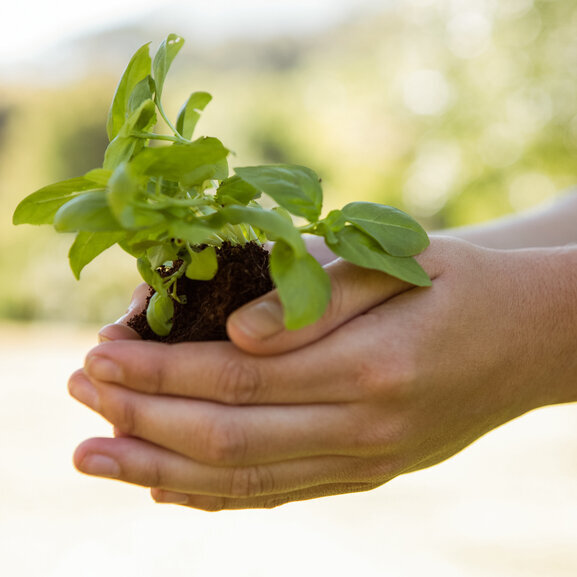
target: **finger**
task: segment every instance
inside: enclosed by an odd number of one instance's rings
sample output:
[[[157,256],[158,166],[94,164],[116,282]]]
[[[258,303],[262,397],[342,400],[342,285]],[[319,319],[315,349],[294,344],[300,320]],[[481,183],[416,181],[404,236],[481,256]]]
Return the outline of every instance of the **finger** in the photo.
[[[277,291],[273,291],[255,300],[232,313],[227,322],[227,332],[233,343],[241,349],[252,354],[261,355],[273,355],[297,349],[318,340],[356,316],[393,297],[412,288],[409,284],[376,270],[366,269],[356,266],[338,258],[324,267],[331,280],[331,299],[328,307],[322,318],[314,324],[295,331],[285,330],[283,322],[283,312]]]
[[[284,355],[267,357],[257,357],[240,351],[230,343],[223,342],[185,343],[170,345],[148,341],[115,341],[101,344],[88,353],[84,368],[86,376],[93,381],[116,384],[147,393],[199,398],[234,405],[248,404],[346,402],[358,398],[360,392],[353,384],[362,379],[365,367],[357,358],[366,336],[356,339],[354,335],[349,339],[335,332],[322,341],[304,349]]]
[[[141,440],[133,438],[112,439],[108,438],[94,438],[84,442],[75,450],[74,463],[78,470],[86,474],[116,479],[125,482],[168,492],[199,496],[201,495],[245,500],[296,492],[329,485],[381,484],[382,478],[372,480],[374,465],[358,459],[343,457],[333,457],[309,458],[250,467],[215,467],[202,464]]]
[[[209,512],[215,512],[227,510],[260,509],[271,509],[288,503],[338,495],[372,490],[379,486],[366,483],[338,483],[334,484],[322,485],[296,491],[250,498],[235,498],[188,494],[175,492],[168,492],[157,489],[151,489],[151,497],[158,503],[176,504]]]
[[[88,397],[79,387],[89,387],[90,383],[83,383],[78,375],[71,383],[70,390],[73,396],[98,412],[123,434],[144,439],[200,462],[220,466],[249,465],[319,455],[348,455],[369,454],[376,448],[362,432],[366,424],[349,405],[288,405],[233,407],[204,401],[142,394],[115,385],[98,385]]]
[[[131,339],[140,339],[139,334],[128,326],[129,320],[143,311],[146,305],[146,300],[149,295],[150,287],[145,283],[141,283],[134,291],[128,308],[124,315],[114,323],[105,326],[99,332],[98,338],[100,343],[109,341]]]

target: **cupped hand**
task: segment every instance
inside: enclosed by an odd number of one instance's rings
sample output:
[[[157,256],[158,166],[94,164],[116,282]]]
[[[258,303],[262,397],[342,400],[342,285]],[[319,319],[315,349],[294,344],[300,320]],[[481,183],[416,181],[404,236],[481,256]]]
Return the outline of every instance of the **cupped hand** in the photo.
[[[575,301],[574,289],[555,273],[566,270],[573,253],[533,251],[489,251],[458,240],[438,237],[419,259],[433,280],[432,288],[414,288],[378,272],[363,270],[338,260],[326,266],[334,286],[333,299],[325,316],[314,326],[296,332],[270,331],[275,319],[276,296],[273,292],[235,314],[229,321],[230,342],[167,345],[134,339],[108,340],[89,352],[84,368],[71,375],[70,393],[113,424],[118,436],[86,440],[75,452],[75,465],[83,472],[151,487],[153,499],[208,510],[269,507],[293,501],[374,488],[401,474],[427,467],[446,459],[492,429],[538,406],[570,400],[577,366],[570,345],[576,314],[563,309],[563,303]],[[259,330],[264,312],[268,336]]]

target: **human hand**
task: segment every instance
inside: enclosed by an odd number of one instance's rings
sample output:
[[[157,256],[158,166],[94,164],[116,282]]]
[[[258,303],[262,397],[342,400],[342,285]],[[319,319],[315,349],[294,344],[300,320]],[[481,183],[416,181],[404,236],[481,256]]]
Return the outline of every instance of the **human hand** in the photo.
[[[498,425],[541,405],[574,400],[573,379],[576,369],[572,348],[575,314],[561,305],[575,301],[575,283],[560,282],[559,275],[575,257],[571,251],[529,251],[493,252],[453,239],[437,238],[419,260],[434,280],[431,289],[416,289],[374,271],[368,271],[337,261],[327,266],[335,288],[330,309],[317,325],[295,332],[278,331],[270,338],[256,338],[255,323],[246,325],[246,309],[230,318],[229,330],[234,343],[189,343],[170,345],[133,340],[102,343],[88,354],[84,370],[76,372],[70,379],[71,394],[109,419],[120,434],[116,439],[89,439],[78,448],[74,460],[81,471],[151,487],[154,499],[209,510],[274,506],[291,501],[374,488],[401,474],[443,461]]]

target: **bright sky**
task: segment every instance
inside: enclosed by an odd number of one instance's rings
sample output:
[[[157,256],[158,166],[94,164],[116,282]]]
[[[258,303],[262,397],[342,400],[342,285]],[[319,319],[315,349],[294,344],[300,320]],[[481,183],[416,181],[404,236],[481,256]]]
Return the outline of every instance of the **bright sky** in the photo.
[[[227,34],[245,31],[251,34],[260,33],[274,33],[280,30],[310,30],[341,17],[351,8],[363,5],[383,5],[383,0],[287,0],[54,0],[19,0],[15,2],[2,2],[3,6],[0,10],[0,70],[14,70],[20,62],[40,58],[61,42],[91,32],[117,26],[130,21],[142,21],[153,14],[154,22],[166,23],[167,29],[177,25],[177,31],[185,35],[191,32],[207,35],[212,33]]]

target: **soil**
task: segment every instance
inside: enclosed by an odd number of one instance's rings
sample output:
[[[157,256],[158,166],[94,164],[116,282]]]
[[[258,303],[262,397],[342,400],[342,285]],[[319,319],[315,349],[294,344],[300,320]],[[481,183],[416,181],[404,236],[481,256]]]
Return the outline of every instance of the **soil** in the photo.
[[[148,325],[145,312],[131,319],[129,325],[140,334],[143,339],[169,343],[192,341],[219,341],[228,340],[226,329],[226,321],[229,315],[239,307],[271,290],[273,286],[269,271],[269,253],[259,244],[251,242],[244,245],[235,245],[225,243],[217,249],[218,270],[214,278],[209,281],[191,280],[184,276],[178,280],[177,293],[180,297],[184,296],[183,303],[175,302],[175,311],[172,330],[167,336],[161,337],[155,334]],[[152,288],[148,300],[155,293]]]

